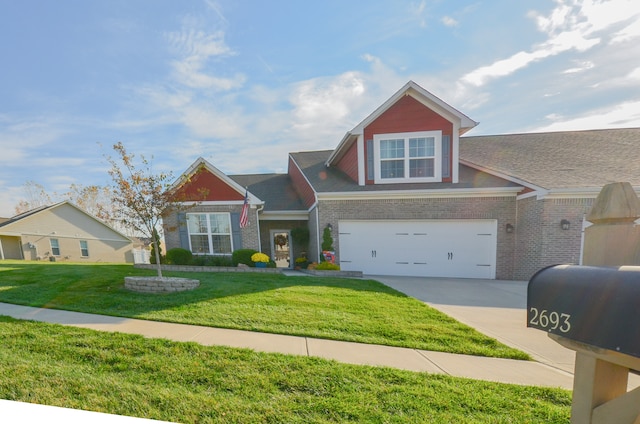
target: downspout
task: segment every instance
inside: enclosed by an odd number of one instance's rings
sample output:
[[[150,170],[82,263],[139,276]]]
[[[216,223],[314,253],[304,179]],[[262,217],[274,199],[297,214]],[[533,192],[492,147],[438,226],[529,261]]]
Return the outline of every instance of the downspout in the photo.
[[[260,251],[262,254],[261,235],[261,230],[259,218],[258,216],[261,211],[265,208],[264,202],[261,206],[256,208],[256,220],[257,226],[258,232],[257,230],[259,252]]]
[[[2,240],[0,237],[0,259],[4,260],[5,259],[3,249]]]
[[[317,201],[315,205],[316,225],[316,247],[317,259],[319,260],[321,252],[320,248],[320,234],[319,227],[320,229],[319,220],[318,203]]]

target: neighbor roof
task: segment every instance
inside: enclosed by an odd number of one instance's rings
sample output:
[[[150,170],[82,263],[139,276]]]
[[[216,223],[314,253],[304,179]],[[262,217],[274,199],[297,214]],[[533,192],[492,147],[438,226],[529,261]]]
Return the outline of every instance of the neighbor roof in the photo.
[[[592,130],[464,137],[460,138],[460,155],[461,163],[498,175],[510,177],[546,189],[590,188],[603,186],[612,182],[629,182],[632,186],[640,187],[640,128],[620,129]]]

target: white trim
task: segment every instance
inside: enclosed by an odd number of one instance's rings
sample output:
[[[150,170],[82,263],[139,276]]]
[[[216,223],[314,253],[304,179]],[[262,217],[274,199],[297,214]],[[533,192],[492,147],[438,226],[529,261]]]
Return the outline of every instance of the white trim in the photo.
[[[373,138],[374,146],[374,163],[375,167],[374,182],[376,184],[411,183],[424,183],[442,182],[442,131],[426,131],[395,133],[374,134]],[[433,139],[434,145],[434,155],[427,157],[420,157],[414,159],[423,159],[421,158],[433,159],[434,165],[434,173],[433,177],[412,178],[408,176],[410,171],[409,164],[411,160],[408,140],[412,138],[424,138]],[[380,147],[382,141],[389,139],[403,139],[404,157],[395,159],[404,161],[404,176],[400,178],[382,178],[381,173],[383,159],[381,158]]]
[[[233,226],[231,218],[231,212],[201,212],[196,211],[194,212],[185,212],[185,222],[187,230],[187,234],[189,243],[189,250],[195,255],[228,255],[239,247],[234,246],[233,235]],[[211,233],[211,223],[209,215],[226,215],[228,224],[229,233]],[[189,215],[206,215],[207,233],[191,233],[189,225]],[[221,235],[228,235],[229,239],[231,252],[227,253],[213,252],[212,236],[219,236]],[[194,252],[191,239],[192,235],[200,236],[205,235],[207,236],[209,251],[204,253],[200,252]]]
[[[182,205],[186,207],[203,206],[218,206],[239,205],[243,205],[245,200],[235,200],[233,201],[201,201],[173,202],[177,205]],[[256,208],[257,206],[264,205],[264,202],[254,197],[249,193],[249,199],[248,203],[252,209]],[[257,199],[257,202],[253,202],[252,199]]]
[[[459,125],[456,123],[453,124],[452,144],[451,153],[452,151],[451,158],[452,161],[451,166],[451,173],[452,183],[457,184],[459,181],[459,129]]]
[[[466,189],[444,189],[419,191],[413,190],[391,190],[347,192],[340,192],[318,193],[318,200],[326,201],[331,200],[374,200],[397,199],[415,199],[438,198],[462,198],[485,197],[516,197],[521,188],[517,187],[514,188],[507,187],[501,188],[482,189],[480,188]]]
[[[364,186],[366,181],[365,174],[365,156],[364,139],[364,135],[359,135],[357,139],[357,153],[358,175],[358,185]]]
[[[259,220],[262,221],[288,220],[300,220],[309,221],[309,212],[307,211],[304,212],[300,211],[267,211],[269,212],[264,212],[260,215]]]
[[[320,231],[319,214],[317,202],[316,202],[315,206],[316,222],[316,249],[317,259],[319,260],[321,252]]]

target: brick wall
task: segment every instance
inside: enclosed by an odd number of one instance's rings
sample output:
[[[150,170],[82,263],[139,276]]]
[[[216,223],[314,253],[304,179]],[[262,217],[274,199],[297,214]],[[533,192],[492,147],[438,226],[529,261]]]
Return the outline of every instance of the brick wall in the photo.
[[[513,266],[513,256],[515,245],[515,233],[505,233],[506,223],[514,224],[516,213],[516,202],[515,197],[479,197],[477,198],[457,198],[388,200],[361,200],[321,201],[318,208],[320,228],[324,228],[329,222],[333,228],[334,245],[339,259],[339,220],[368,219],[373,220],[396,219],[416,220],[425,219],[497,219],[497,250],[496,279],[512,279],[514,271]]]
[[[590,210],[594,200],[586,198],[572,199],[545,199],[539,200],[535,197],[518,200],[516,229],[517,245],[514,259],[515,263],[514,279],[527,280],[536,272],[542,268],[550,265],[571,263],[577,265],[580,261],[580,256],[583,218]],[[560,224],[563,219],[569,220],[570,224],[570,230],[562,230]]]

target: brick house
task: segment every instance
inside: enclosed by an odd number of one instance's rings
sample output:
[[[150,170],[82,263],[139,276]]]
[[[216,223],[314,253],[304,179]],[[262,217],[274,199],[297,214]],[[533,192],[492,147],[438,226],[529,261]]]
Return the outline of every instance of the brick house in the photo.
[[[292,267],[295,258],[305,253],[312,261],[320,257],[323,230],[331,229],[336,260],[342,269],[374,274],[501,279],[528,279],[538,268],[554,263],[580,263],[584,217],[602,186],[612,181],[627,181],[640,189],[640,129],[623,129],[465,137],[461,136],[479,124],[411,81],[344,136],[333,150],[290,153],[287,174],[226,175],[200,157],[173,186],[182,199],[200,201],[181,213],[169,211],[164,215],[166,247],[184,247],[198,254],[229,254],[237,248],[252,248],[269,254],[281,267]],[[295,227],[309,228],[309,245],[299,246],[290,237]],[[246,193],[249,206],[249,224],[241,228],[239,219]]]

